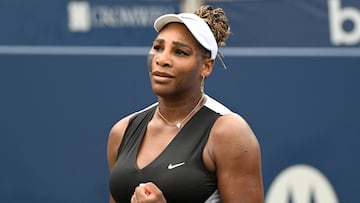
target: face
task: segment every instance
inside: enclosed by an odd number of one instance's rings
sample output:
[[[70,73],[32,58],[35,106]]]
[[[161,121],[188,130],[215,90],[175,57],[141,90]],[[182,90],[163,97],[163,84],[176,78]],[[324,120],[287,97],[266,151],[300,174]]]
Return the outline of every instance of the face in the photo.
[[[150,78],[153,91],[159,95],[175,95],[193,93],[197,91],[200,92],[200,85],[202,76],[208,76],[211,72],[214,60],[207,57],[203,49],[183,24],[177,23],[170,23],[161,30],[153,43],[153,45],[149,53],[149,57],[148,61]]]

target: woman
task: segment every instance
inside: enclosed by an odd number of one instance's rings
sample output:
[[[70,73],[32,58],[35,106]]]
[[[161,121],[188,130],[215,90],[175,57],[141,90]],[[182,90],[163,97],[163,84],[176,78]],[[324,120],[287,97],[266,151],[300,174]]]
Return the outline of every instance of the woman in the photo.
[[[211,73],[218,51],[218,45],[223,45],[230,32],[230,28],[226,16],[221,8],[213,9],[209,6],[203,6],[194,14],[170,14],[161,16],[155,21],[154,26],[158,34],[149,53],[148,62],[150,79],[153,91],[158,97],[158,103],[124,118],[114,125],[109,136],[107,153],[109,166],[111,171],[110,180],[111,202],[148,202],[167,203],[208,202],[239,203],[263,203],[263,188],[261,172],[261,156],[258,141],[249,126],[244,119],[207,95],[203,91],[204,81]]]

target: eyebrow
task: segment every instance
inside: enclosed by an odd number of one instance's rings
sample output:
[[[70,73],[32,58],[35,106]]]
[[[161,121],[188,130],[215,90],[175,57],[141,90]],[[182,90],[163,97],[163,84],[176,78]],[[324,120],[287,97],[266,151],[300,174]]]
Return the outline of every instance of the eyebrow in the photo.
[[[185,47],[189,49],[192,51],[192,47],[184,43],[176,41],[173,41],[173,44],[177,46],[184,47]]]
[[[161,39],[155,39],[154,42],[163,43],[164,43],[165,40]]]
[[[192,47],[184,43],[177,41],[173,41],[172,44],[176,46],[185,47],[191,50],[191,51],[193,50]],[[155,39],[154,42],[160,43],[164,43],[166,41],[163,39]]]

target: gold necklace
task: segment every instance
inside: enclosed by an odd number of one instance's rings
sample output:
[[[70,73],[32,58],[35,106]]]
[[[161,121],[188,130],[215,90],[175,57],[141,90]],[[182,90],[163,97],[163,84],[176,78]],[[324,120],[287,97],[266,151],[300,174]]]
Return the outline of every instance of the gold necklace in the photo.
[[[203,94],[197,103],[189,113],[179,122],[174,122],[176,123],[168,121],[164,115],[162,115],[159,109],[159,107],[157,108],[157,112],[160,118],[167,124],[171,126],[176,126],[179,130],[182,126],[183,122],[187,120],[197,108],[199,105],[200,107],[200,105],[203,100],[204,97]]]

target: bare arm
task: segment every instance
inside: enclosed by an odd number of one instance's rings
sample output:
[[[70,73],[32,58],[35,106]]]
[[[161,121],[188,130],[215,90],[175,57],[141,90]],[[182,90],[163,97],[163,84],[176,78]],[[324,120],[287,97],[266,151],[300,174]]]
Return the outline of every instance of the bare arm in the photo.
[[[223,203],[263,203],[263,187],[261,167],[261,156],[259,143],[246,121],[236,114],[231,114],[220,117],[214,126],[209,147],[210,151],[210,156],[215,164],[217,177],[218,177],[218,188]]]
[[[121,142],[126,128],[130,119],[131,115],[121,120],[113,126],[109,134],[107,146],[107,157],[109,170],[111,171],[116,161],[119,147]],[[110,203],[115,203],[115,202],[110,194]]]

